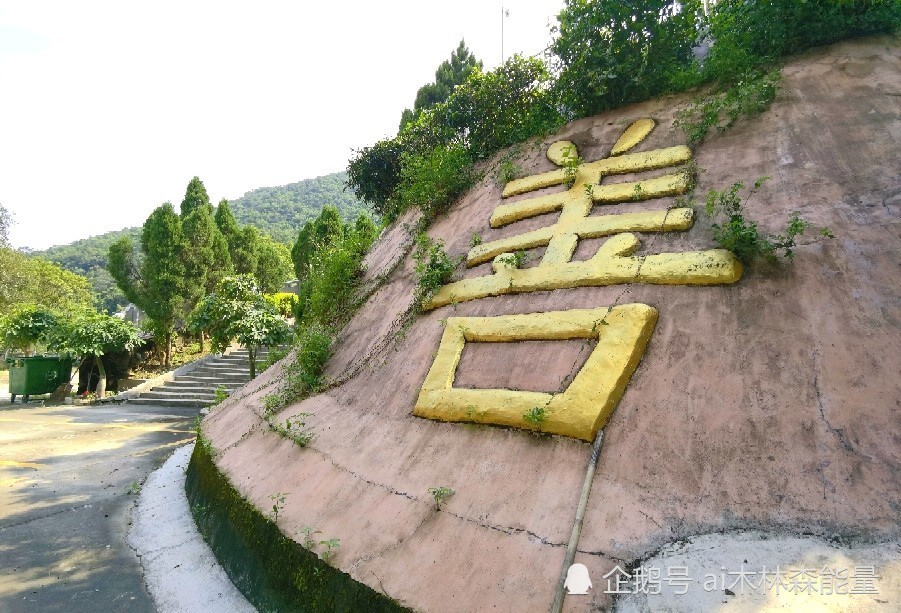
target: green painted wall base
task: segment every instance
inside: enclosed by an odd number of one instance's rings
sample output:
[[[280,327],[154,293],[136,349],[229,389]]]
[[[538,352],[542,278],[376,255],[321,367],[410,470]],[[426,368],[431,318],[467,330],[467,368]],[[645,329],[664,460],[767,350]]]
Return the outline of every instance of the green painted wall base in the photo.
[[[391,599],[354,580],[348,575],[328,565],[298,543],[284,536],[273,522],[239,494],[226,477],[217,469],[207,445],[197,441],[186,475],[186,493],[197,526],[233,582],[251,603],[261,611],[408,611]]]

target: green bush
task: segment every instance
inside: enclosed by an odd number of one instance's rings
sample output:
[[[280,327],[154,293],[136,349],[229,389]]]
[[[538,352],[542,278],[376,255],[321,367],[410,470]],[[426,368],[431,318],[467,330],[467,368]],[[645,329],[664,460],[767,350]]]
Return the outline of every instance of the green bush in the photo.
[[[501,66],[489,72],[475,71],[464,84],[457,87],[445,103],[434,108],[426,120],[445,124],[452,129],[454,140],[463,144],[474,160],[486,158],[504,147],[518,143],[533,136],[547,134],[559,128],[564,122],[554,101],[551,88],[553,78],[545,62],[538,58],[514,55]]]
[[[413,256],[415,263],[416,287],[414,291],[415,304],[419,308],[444,285],[450,281],[457,265],[444,250],[442,240],[434,241],[424,233],[420,233],[416,238]]]
[[[33,351],[36,345],[47,342],[58,325],[58,318],[53,312],[40,306],[30,305],[21,305],[14,308],[10,314],[0,318],[0,347],[6,347],[15,350]]]
[[[553,29],[557,35],[550,47],[559,76],[555,85],[556,98],[573,118],[588,116],[633,102],[644,100],[677,88],[674,80],[693,65],[692,48],[697,37],[699,3],[695,0],[643,0],[639,2],[590,2],[586,0],[567,0]]]
[[[695,145],[703,141],[712,128],[721,132],[730,127],[741,117],[748,118],[767,110],[775,97],[781,77],[779,71],[764,73],[753,71],[732,85],[724,89],[715,89],[705,97],[696,99],[678,114],[675,122],[686,134],[691,145]]]
[[[802,219],[797,212],[793,213],[784,234],[765,234],[760,231],[756,223],[745,218],[744,206],[769,177],[762,177],[756,181],[743,202],[738,195],[745,185],[740,182],[734,184],[727,190],[720,191],[712,190],[708,193],[704,211],[714,222],[712,226],[714,239],[721,248],[730,250],[745,263],[751,263],[760,258],[774,263],[780,255],[788,259],[793,259],[797,238],[810,228],[810,224]],[[822,237],[835,238],[827,228],[822,228],[819,233]]]
[[[800,52],[810,48],[854,37],[880,33],[890,33],[901,27],[901,0],[759,0],[753,3],[742,0],[721,0],[713,6],[708,19],[709,36],[715,41],[704,67],[706,80],[714,79],[728,82],[742,77],[749,68],[764,66],[783,56]]]
[[[296,294],[288,292],[280,292],[273,294],[266,294],[265,298],[279,313],[283,317],[288,318],[293,317],[297,305],[298,297]]]
[[[315,322],[336,327],[352,314],[354,298],[361,273],[361,260],[352,240],[343,240],[318,252],[314,260],[312,270],[305,288],[303,318],[305,322]]]
[[[357,198],[370,204],[377,214],[386,215],[390,209],[390,199],[400,181],[401,155],[408,150],[405,144],[398,138],[380,140],[370,147],[355,151],[347,166],[347,184]]]
[[[279,409],[319,391],[322,381],[322,373],[330,354],[333,336],[325,326],[314,324],[299,330],[297,338],[295,359],[287,365],[278,391],[264,397],[264,410],[268,416]]]
[[[405,154],[402,159],[401,180],[392,198],[393,204],[391,213],[400,213],[415,206],[419,207],[427,219],[432,219],[444,210],[473,184],[472,158],[461,145],[438,146],[425,154]]]
[[[501,148],[521,141],[535,135],[549,133],[562,124],[562,118],[552,100],[550,87],[553,77],[541,59],[513,56],[503,66],[486,73],[474,69],[465,82],[457,86],[447,100],[423,110],[395,138],[382,140],[370,147],[357,151],[348,164],[348,186],[361,199],[371,204],[376,212],[392,220],[409,207],[424,204],[424,213],[434,215],[437,203],[447,202],[448,193],[465,191],[444,171],[455,167],[461,169],[467,156],[473,161],[487,157]],[[444,195],[436,198],[422,198],[426,185],[423,181],[430,176],[440,177]],[[471,172],[466,171],[460,179],[467,187]]]

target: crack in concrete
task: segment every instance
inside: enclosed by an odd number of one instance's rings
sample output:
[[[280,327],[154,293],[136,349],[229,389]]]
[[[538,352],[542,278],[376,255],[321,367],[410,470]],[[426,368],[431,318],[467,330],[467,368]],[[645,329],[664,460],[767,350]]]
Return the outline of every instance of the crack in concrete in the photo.
[[[484,528],[500,532],[509,535],[525,534],[532,539],[536,540],[545,545],[556,547],[563,547],[566,543],[558,543],[525,528],[521,528],[489,523],[449,511],[445,510],[436,510],[436,512],[444,512],[459,520]],[[340,464],[327,454],[320,450],[308,446],[308,448],[319,454],[336,468],[365,483],[385,490],[394,495],[401,496],[411,501],[423,504],[431,507],[433,503],[416,496],[400,491],[389,485],[377,482],[362,476],[350,469]],[[424,519],[422,523],[434,516],[429,515]]]
[[[817,364],[819,360],[819,354],[815,349],[814,354],[814,385],[818,407],[821,419],[825,425],[826,429],[831,433],[836,436],[846,451],[853,453],[857,453],[854,447],[845,435],[843,429],[833,427],[825,414],[821,388],[819,382],[819,378]]]

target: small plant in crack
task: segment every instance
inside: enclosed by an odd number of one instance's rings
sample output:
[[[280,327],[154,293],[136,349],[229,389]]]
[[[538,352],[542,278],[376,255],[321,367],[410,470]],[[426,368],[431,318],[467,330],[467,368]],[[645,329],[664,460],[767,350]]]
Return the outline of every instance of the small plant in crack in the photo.
[[[523,250],[519,250],[514,253],[507,253],[502,255],[497,258],[498,262],[511,266],[518,269],[522,268],[523,265],[527,263],[528,257],[527,253]]]
[[[274,501],[269,514],[273,522],[277,523],[279,514],[284,507],[287,493],[278,492],[269,496],[269,499]]]
[[[565,183],[570,187],[572,187],[576,180],[579,167],[583,164],[584,160],[579,156],[575,154],[575,148],[571,146],[564,148],[562,152],[563,158],[563,170]]]
[[[331,565],[334,557],[335,556],[340,545],[340,539],[334,538],[326,540],[322,540],[318,543],[326,547],[321,556],[322,560],[327,564]]]
[[[436,510],[440,510],[441,505],[450,497],[455,494],[455,490],[442,486],[432,487],[428,489],[428,493],[431,494],[435,501]]]
[[[269,420],[269,429],[279,434],[279,435],[292,441],[300,447],[306,447],[315,437],[315,433],[311,430],[306,428],[305,419],[313,415],[310,413],[300,413],[292,418],[288,419],[282,424]]]
[[[138,495],[141,491],[142,487],[141,484],[134,480],[129,486],[126,491],[127,495]]]
[[[536,406],[523,414],[523,420],[533,426],[537,431],[541,432],[543,424],[545,423],[548,417],[548,411],[546,407],[540,407]]]
[[[321,534],[321,531],[317,530],[311,526],[306,526],[300,531],[303,535],[304,539],[303,543],[305,548],[311,551],[315,549],[317,543],[314,537],[317,534]]]
[[[475,247],[483,243],[483,237],[478,233],[474,233],[471,237],[470,242],[470,246],[474,248]]]
[[[644,193],[643,187],[642,187],[641,183],[636,183],[633,188],[632,201],[638,201],[642,200]]]

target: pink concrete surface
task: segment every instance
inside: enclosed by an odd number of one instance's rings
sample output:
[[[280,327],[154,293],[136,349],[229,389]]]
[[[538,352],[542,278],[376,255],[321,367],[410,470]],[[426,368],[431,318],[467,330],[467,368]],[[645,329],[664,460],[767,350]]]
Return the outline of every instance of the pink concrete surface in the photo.
[[[280,420],[306,411],[317,438],[303,449],[260,426],[261,397],[273,389],[278,367],[264,374],[204,419],[203,430],[217,451],[216,462],[243,494],[265,511],[277,491],[287,495],[278,525],[299,542],[307,525],[342,543],[333,563],[356,579],[419,611],[544,611],[551,605],[591,446],[574,440],[494,427],[439,423],[412,417],[411,410],[439,343],[443,317],[513,314],[638,302],[656,306],[661,316],[645,355],[608,426],[576,559],[588,566],[596,586],[591,597],[567,598],[566,611],[610,607],[599,578],[616,564],[633,561],[676,539],[721,530],[799,531],[871,542],[901,537],[901,340],[899,210],[901,203],[901,44],[893,38],[872,38],[815,50],[787,64],[778,97],[769,111],[710,138],[695,151],[701,173],[697,194],[770,175],[770,179],[747,206],[748,215],[767,232],[783,231],[792,210],[817,226],[827,225],[838,238],[817,242],[807,234],[792,266],[753,266],[734,287],[629,286],[575,289],[482,299],[416,316],[403,334],[394,335],[414,289],[413,264],[408,255],[392,269],[408,241],[401,226],[388,230],[370,258],[369,280],[392,271],[340,336],[326,374],[337,379],[351,367],[356,374],[344,384],[281,411]],[[659,125],[638,151],[684,143],[684,136],[671,122],[690,95],[663,98],[574,122],[549,139],[524,149],[524,169],[531,174],[552,168],[542,153],[552,140],[571,139],[586,160],[604,156],[631,120],[653,116]],[[454,255],[466,253],[473,232],[488,241],[549,223],[553,214],[492,231],[487,219],[502,197],[488,164],[486,178],[428,230]],[[524,343],[510,346],[460,373],[479,386],[500,378],[513,387],[533,389],[533,371],[569,373],[578,351],[540,352]],[[697,205],[698,221],[691,232],[641,236],[644,253],[712,248],[709,224]],[[594,214],[668,206],[670,198],[641,204],[596,207]],[[443,485],[457,491],[437,512],[427,489]],[[583,241],[575,259],[587,258],[600,241]]]

